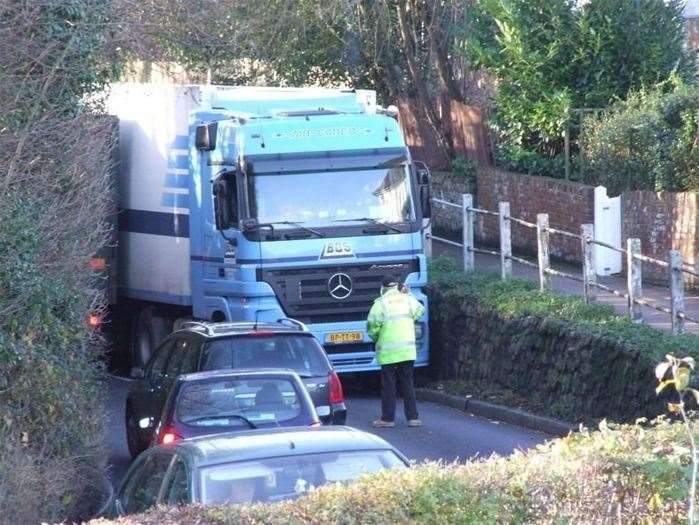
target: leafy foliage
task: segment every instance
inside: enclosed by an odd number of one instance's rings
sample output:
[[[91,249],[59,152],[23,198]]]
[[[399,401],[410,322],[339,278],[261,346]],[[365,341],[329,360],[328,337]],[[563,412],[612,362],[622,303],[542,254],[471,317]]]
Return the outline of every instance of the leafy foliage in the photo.
[[[579,328],[586,334],[606,337],[646,353],[656,363],[667,354],[688,354],[699,359],[699,337],[689,334],[674,336],[648,326],[633,323],[628,316],[617,314],[611,306],[598,304],[586,304],[581,297],[540,290],[534,281],[518,278],[512,278],[503,281],[498,274],[476,273],[466,275],[450,257],[435,258],[430,267],[430,279],[433,285],[452,295],[475,298],[481,303],[506,318],[533,316],[562,321],[572,328]]]
[[[628,99],[614,104],[607,113],[599,117],[588,117],[583,138],[585,159],[587,166],[585,175],[587,183],[605,185],[612,196],[627,190],[682,191],[699,189],[699,147],[697,143],[699,115],[699,90],[675,79],[667,86],[633,92]]]
[[[103,308],[103,298],[96,289],[97,282],[86,262],[110,238],[107,216],[111,211],[109,173],[113,151],[114,124],[91,113],[95,101],[89,98],[119,72],[119,60],[113,60],[111,2],[76,0],[12,1],[0,4],[0,466],[0,521],[11,523],[75,520],[90,516],[100,501],[99,489],[104,467],[101,341],[84,325],[88,313]]]
[[[358,524],[409,523],[451,524],[462,523],[682,523],[686,518],[685,496],[688,484],[686,466],[690,461],[689,451],[682,445],[682,426],[661,420],[649,427],[601,424],[598,432],[585,430],[540,446],[528,452],[518,452],[507,458],[497,457],[469,461],[462,465],[422,464],[405,471],[386,471],[366,477],[353,484],[325,486],[298,500],[267,505],[210,507],[195,506],[157,509],[149,513],[113,521],[95,521],[97,525],[115,523],[122,525],[195,522],[203,525],[231,523],[252,524],[261,523],[278,524],[329,523]]]
[[[464,179],[470,183],[475,184],[479,167],[478,162],[466,157],[458,157],[452,160],[451,172],[453,176],[462,179]]]
[[[495,106],[493,125],[500,138],[500,150],[497,154],[508,167],[535,174],[562,175],[563,162],[559,159],[563,149],[563,135],[572,108],[589,107],[605,107],[615,99],[624,99],[630,90],[652,85],[665,80],[674,72],[687,81],[694,77],[694,55],[685,49],[682,11],[683,3],[678,0],[592,0],[581,5],[570,0],[533,0],[524,1],[486,0],[476,4],[471,11],[471,31],[467,40],[467,54],[476,66],[486,68],[500,80]],[[526,152],[551,161],[535,163]]]

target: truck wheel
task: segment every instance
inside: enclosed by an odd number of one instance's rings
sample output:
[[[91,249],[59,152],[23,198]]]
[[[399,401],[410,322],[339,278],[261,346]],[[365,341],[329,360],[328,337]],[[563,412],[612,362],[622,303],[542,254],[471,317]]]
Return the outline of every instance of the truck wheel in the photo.
[[[154,351],[160,343],[170,332],[170,319],[160,316],[154,315],[151,307],[145,307],[139,311],[134,320],[132,340],[132,362],[134,367],[145,367]]]

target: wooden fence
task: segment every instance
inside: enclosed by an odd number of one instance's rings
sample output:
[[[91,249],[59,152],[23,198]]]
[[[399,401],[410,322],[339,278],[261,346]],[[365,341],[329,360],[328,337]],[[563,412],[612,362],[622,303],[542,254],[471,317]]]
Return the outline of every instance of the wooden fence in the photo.
[[[487,129],[485,112],[480,108],[452,101],[450,111],[443,110],[444,114],[448,113],[454,138],[454,144],[455,154],[460,157],[467,157],[477,161],[483,166],[491,165],[490,156],[489,134]],[[448,159],[439,147],[436,134],[430,124],[422,117],[421,109],[411,100],[400,100],[398,104],[400,119],[400,124],[404,134],[406,142],[411,151],[413,158],[424,162],[433,169],[450,169],[452,159]]]
[[[644,318],[640,307],[644,306],[670,315],[673,335],[683,333],[685,321],[699,324],[699,320],[687,315],[684,310],[684,275],[699,276],[694,269],[683,263],[682,254],[676,250],[670,250],[668,262],[641,254],[641,241],[637,238],[629,238],[625,249],[594,239],[594,224],[582,224],[578,234],[550,227],[548,214],[538,214],[536,224],[511,216],[509,202],[500,202],[496,211],[474,207],[473,195],[464,193],[460,204],[438,199],[432,199],[438,205],[461,209],[463,224],[462,243],[435,236],[428,232],[428,239],[460,247],[462,251],[464,272],[475,271],[475,253],[499,256],[502,279],[512,276],[512,261],[537,269],[541,291],[551,289],[551,277],[556,276],[573,280],[581,283],[584,300],[589,303],[596,299],[596,290],[600,289],[626,299],[629,314],[634,321],[641,322]],[[620,252],[627,258],[627,290],[620,291],[598,282],[594,256],[594,245]],[[549,257],[552,236],[573,238],[580,242],[582,266],[581,276],[553,269]],[[644,262],[665,268],[668,272],[671,298],[669,308],[658,304],[643,295],[642,284],[642,266]],[[480,214],[496,216],[498,220],[500,241],[498,250],[476,248],[474,242],[474,229],[475,217]],[[534,230],[537,238],[537,262],[512,255],[511,226],[512,222]],[[431,254],[431,247],[426,251]]]

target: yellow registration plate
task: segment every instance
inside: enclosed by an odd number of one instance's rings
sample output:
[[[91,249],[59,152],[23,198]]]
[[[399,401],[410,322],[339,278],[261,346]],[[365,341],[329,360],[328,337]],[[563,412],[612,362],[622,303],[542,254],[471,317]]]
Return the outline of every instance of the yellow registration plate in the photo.
[[[330,344],[353,343],[359,342],[363,341],[363,333],[360,331],[353,331],[351,332],[342,332],[332,333],[326,334],[325,342]]]

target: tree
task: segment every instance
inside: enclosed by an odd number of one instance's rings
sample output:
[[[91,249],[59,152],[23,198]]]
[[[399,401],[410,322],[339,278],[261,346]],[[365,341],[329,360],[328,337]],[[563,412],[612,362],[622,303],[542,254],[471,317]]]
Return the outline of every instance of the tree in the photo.
[[[140,41],[150,45],[137,47],[135,55],[176,61],[196,70],[210,70],[213,81],[234,83],[263,81],[272,85],[320,84],[325,86],[342,85],[376,89],[384,99],[411,98],[417,100],[422,114],[436,132],[443,150],[451,155],[454,143],[449,118],[442,118],[442,114],[449,113],[452,101],[464,102],[463,87],[466,67],[461,59],[455,59],[456,51],[463,43],[466,4],[452,0],[358,0],[351,2],[340,0],[274,0],[261,4],[247,0],[199,0],[195,2],[180,2],[173,0],[119,0],[133,21],[124,26],[130,33],[136,28],[144,35]]]
[[[581,7],[571,0],[482,0],[470,12],[471,32],[467,40],[467,55],[475,65],[491,71],[500,81],[495,100],[495,128],[500,137],[499,155],[516,166],[533,155],[544,162],[541,172],[558,175],[563,167],[559,156],[563,149],[563,132],[568,122],[571,108],[606,106],[615,99],[624,99],[630,90],[654,85],[675,73],[689,81],[694,75],[694,58],[683,46],[684,33],[681,2],[673,0],[592,0]]]

